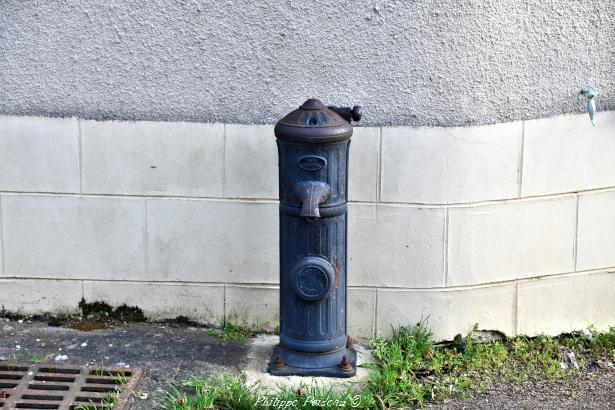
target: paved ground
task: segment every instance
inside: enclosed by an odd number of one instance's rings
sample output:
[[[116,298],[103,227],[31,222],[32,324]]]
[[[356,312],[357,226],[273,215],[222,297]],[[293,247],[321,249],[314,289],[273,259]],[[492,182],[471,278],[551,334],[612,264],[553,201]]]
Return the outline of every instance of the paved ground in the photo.
[[[153,398],[158,388],[168,388],[171,383],[185,379],[197,371],[205,376],[225,372],[231,374],[238,374],[247,353],[247,344],[233,341],[226,341],[207,335],[207,329],[174,325],[142,324],[131,324],[110,329],[86,332],[58,327],[52,327],[40,322],[28,323],[8,322],[0,320],[0,359],[9,360],[15,359],[19,362],[31,362],[34,355],[51,354],[48,361],[54,362],[57,355],[65,355],[69,358],[64,363],[85,364],[102,362],[106,365],[118,365],[143,368],[145,372],[137,388],[137,396],[147,393],[148,399],[133,398],[135,409],[154,409]]]
[[[0,319],[0,360],[16,360],[20,362],[30,362],[35,356],[50,355],[47,361],[55,361],[56,355],[67,355],[67,362],[78,364],[99,363],[143,368],[145,372],[137,388],[137,393],[133,399],[135,409],[154,409],[153,399],[158,388],[168,388],[171,383],[183,380],[196,372],[205,376],[221,373],[238,374],[247,364],[248,342],[225,341],[207,334],[207,329],[179,325],[157,324],[132,324],[98,331],[86,332],[58,327],[52,327],[40,322],[22,323]],[[465,399],[432,405],[430,409],[615,409],[615,371],[596,369],[585,373],[565,384],[547,383],[529,386],[523,393],[512,393],[506,389],[473,396]]]

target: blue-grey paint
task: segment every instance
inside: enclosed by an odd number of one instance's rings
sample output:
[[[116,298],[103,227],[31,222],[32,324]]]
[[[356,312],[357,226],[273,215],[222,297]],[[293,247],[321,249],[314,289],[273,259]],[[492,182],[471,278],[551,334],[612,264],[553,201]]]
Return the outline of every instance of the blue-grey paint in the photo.
[[[347,327],[347,231],[348,157],[352,127],[317,100],[308,100],[298,109],[281,120],[275,127],[279,157],[280,235],[280,343],[273,352],[269,370],[274,375],[290,375],[348,377],[356,375],[356,352],[348,342]],[[281,363],[275,364],[278,357]]]
[[[364,124],[465,125],[540,117],[586,110],[586,100],[577,94],[583,86],[598,90],[597,110],[615,109],[615,8],[609,0],[396,0],[315,1],[125,0],[36,1],[6,0],[0,2],[0,113],[97,118],[273,123],[313,95],[330,104],[364,106]]]

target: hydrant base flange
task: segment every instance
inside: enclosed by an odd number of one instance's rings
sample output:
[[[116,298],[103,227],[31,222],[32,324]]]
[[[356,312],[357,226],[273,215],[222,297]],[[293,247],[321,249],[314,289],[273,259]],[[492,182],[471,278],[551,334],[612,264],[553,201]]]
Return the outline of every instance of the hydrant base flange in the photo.
[[[268,370],[272,375],[279,376],[308,376],[325,377],[348,378],[352,377],[356,375],[356,358],[357,356],[355,348],[345,348],[337,351],[324,353],[314,353],[298,352],[279,345],[275,348],[268,365]]]

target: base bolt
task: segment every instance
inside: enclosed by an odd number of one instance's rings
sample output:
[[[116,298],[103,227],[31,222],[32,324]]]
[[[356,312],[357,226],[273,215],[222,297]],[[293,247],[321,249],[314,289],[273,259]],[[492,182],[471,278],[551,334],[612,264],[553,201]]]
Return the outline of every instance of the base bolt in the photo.
[[[280,355],[277,355],[274,361],[273,366],[274,368],[279,369],[285,367],[284,363]]]
[[[343,356],[342,360],[339,366],[345,372],[352,372],[353,370],[353,368],[351,364],[348,360],[347,356]]]
[[[354,349],[354,347],[352,339],[348,335],[346,347],[348,349]]]

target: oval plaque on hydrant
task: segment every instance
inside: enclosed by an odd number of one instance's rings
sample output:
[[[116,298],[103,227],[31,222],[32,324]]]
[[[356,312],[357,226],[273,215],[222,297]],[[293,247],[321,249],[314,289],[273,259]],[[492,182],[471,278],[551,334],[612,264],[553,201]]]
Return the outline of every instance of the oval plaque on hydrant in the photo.
[[[310,99],[275,125],[279,157],[280,233],[280,343],[275,349],[269,364],[270,374],[340,377],[350,377],[356,374],[356,353],[347,334],[347,259],[347,186],[349,145],[353,130],[351,120],[358,121],[361,117],[360,107],[348,108],[327,107],[317,99]]]

